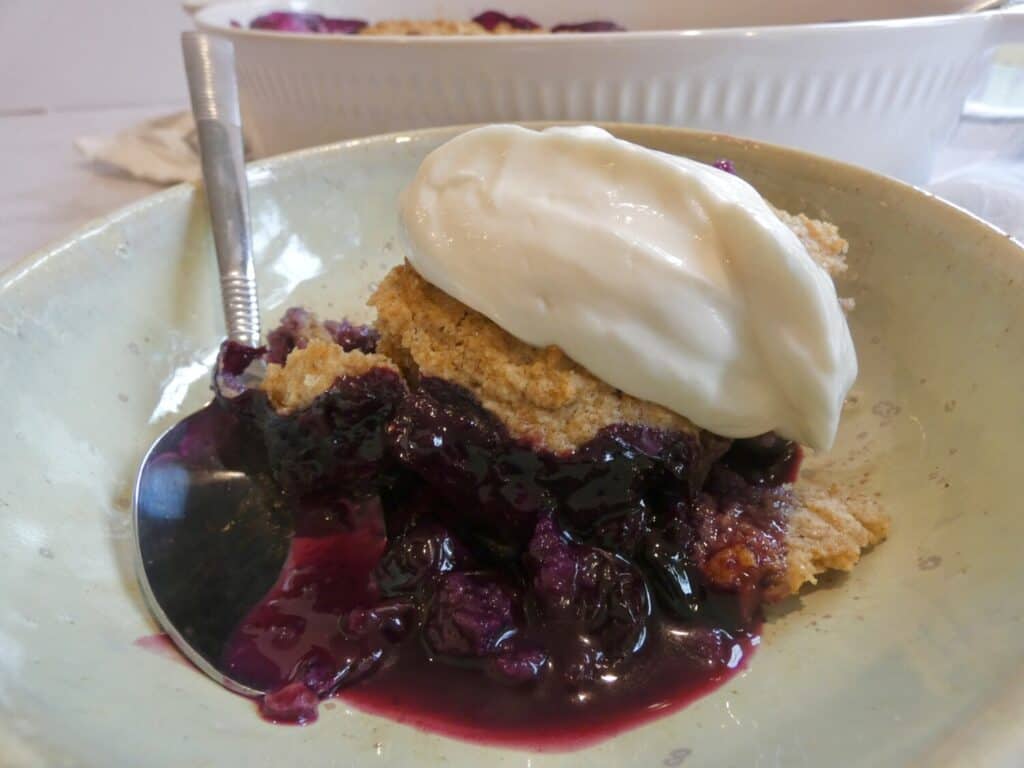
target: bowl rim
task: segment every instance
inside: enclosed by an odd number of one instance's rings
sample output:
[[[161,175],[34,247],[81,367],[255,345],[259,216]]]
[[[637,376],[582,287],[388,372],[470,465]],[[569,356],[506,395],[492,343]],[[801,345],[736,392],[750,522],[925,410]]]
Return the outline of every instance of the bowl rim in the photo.
[[[1019,239],[970,211],[916,185],[857,165],[788,146],[738,137],[719,132],[703,131],[665,125],[627,122],[599,121],[590,123],[617,135],[623,131],[644,137],[668,134],[688,137],[709,143],[720,143],[726,154],[728,146],[765,150],[801,163],[829,167],[853,175],[854,180],[913,197],[925,198],[964,225],[976,228],[979,235],[992,236],[1009,241],[1012,250],[1024,263],[1024,239]],[[201,182],[186,181],[90,220],[62,237],[16,260],[0,271],[0,297],[17,286],[26,276],[84,239],[110,225],[176,199],[188,199],[202,187]],[[246,169],[248,179],[270,174],[277,169],[357,147],[424,140],[439,137],[453,138],[466,131],[496,123],[468,123],[392,132],[344,140],[291,151],[248,163]],[[575,126],[586,124],[578,121],[521,121],[513,124],[535,129],[557,126]]]
[[[205,5],[194,12],[193,19],[198,30],[244,38],[304,41],[309,44],[384,45],[422,46],[453,45],[460,46],[537,44],[542,45],[577,43],[591,41],[600,44],[633,40],[658,41],[697,37],[717,38],[722,37],[778,37],[801,31],[835,34],[848,31],[860,32],[927,28],[931,29],[966,23],[975,18],[991,19],[1008,13],[1001,0],[973,0],[956,13],[926,15],[892,19],[874,19],[798,24],[782,24],[757,26],[666,29],[582,33],[578,32],[493,35],[375,35],[317,34],[255,29],[209,20],[210,15],[257,7],[286,6],[291,0],[281,0],[276,4],[270,0],[230,0]]]

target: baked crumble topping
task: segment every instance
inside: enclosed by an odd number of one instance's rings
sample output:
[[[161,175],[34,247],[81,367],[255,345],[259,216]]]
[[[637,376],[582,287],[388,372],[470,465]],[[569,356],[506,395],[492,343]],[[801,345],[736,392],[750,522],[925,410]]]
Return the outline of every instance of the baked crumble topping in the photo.
[[[303,348],[295,348],[288,356],[285,365],[270,363],[261,387],[267,394],[271,404],[279,413],[286,413],[307,407],[320,395],[327,391],[339,378],[360,376],[375,368],[380,367],[397,370],[394,365],[387,357],[377,354],[368,354],[358,350],[346,351],[332,340],[314,338]]]
[[[369,303],[378,310],[379,351],[393,359],[410,379],[425,376],[447,380],[467,389],[506,425],[513,437],[532,441],[539,447],[555,452],[569,451],[591,439],[602,427],[615,423],[638,424],[696,434],[697,430],[688,420],[660,406],[633,398],[594,378],[556,347],[533,348],[508,334],[491,321],[430,285],[407,265],[396,267],[383,281]]]
[[[788,513],[786,543],[787,549],[785,585],[780,585],[779,597],[794,594],[806,583],[815,584],[819,575],[829,570],[850,571],[858,561],[863,551],[881,542],[888,534],[890,519],[876,499],[862,494],[847,492],[835,485],[823,487],[799,481],[794,485],[794,503]]]
[[[468,35],[485,35],[490,33],[484,27],[473,21],[459,21],[443,19],[425,20],[391,19],[370,24],[359,31],[359,35],[396,35],[409,36],[430,35],[445,36]]]
[[[797,236],[813,260],[834,278],[843,275],[847,270],[846,254],[848,250],[848,243],[839,235],[838,228],[832,223],[809,218],[804,213],[792,214],[774,207],[775,213]]]
[[[555,452],[569,451],[590,439],[604,426],[617,423],[639,424],[690,433],[699,431],[689,420],[659,405],[631,397],[597,379],[555,347],[538,349],[518,340],[481,315],[425,281],[407,264],[391,271],[370,300],[378,315],[376,326],[381,335],[379,350],[394,360],[407,376],[432,376],[451,381],[471,391],[485,407],[501,419],[514,437],[535,441],[539,446]],[[832,224],[780,212],[785,223],[796,233],[816,261],[832,274],[844,272],[847,244]]]

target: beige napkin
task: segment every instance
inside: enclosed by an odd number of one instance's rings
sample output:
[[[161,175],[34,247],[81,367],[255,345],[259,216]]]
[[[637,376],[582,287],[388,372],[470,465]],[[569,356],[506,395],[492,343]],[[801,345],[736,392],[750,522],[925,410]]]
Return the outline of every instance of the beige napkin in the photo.
[[[87,158],[114,168],[132,177],[164,185],[187,181],[196,181],[202,178],[193,118],[187,111],[148,120],[113,136],[89,136],[76,139],[73,146]]]

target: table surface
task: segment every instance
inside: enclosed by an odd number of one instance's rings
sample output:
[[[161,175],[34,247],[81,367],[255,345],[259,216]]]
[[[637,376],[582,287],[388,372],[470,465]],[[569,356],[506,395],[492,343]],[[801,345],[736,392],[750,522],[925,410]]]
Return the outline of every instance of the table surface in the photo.
[[[14,32],[4,39],[4,67],[0,67],[0,207],[0,222],[4,236],[0,243],[0,270],[67,234],[84,223],[157,190],[157,186],[106,172],[78,156],[71,142],[80,135],[111,134],[146,118],[186,108],[187,92],[180,57],[179,33],[191,25],[178,0],[103,0],[103,4],[61,0],[0,0],[0,28]],[[959,147],[940,160],[940,164],[960,163],[990,151],[996,138],[976,126],[963,129]],[[15,31],[46,29],[45,46],[35,34],[18,35]]]
[[[60,0],[0,0],[0,29],[6,30],[0,77],[0,224],[4,235],[0,243],[0,269],[59,238],[88,221],[159,189],[153,185],[102,172],[79,156],[72,146],[73,139],[84,134],[110,134],[149,117],[186,107],[187,93],[180,57],[179,33],[191,25],[178,0],[105,0],[101,3]],[[45,45],[36,34],[16,34],[45,28]]]

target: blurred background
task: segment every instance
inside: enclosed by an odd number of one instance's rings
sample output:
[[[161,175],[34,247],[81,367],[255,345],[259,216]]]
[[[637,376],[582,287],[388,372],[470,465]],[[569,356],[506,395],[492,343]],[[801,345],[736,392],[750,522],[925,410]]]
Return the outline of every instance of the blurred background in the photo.
[[[0,246],[0,268],[57,238],[90,219],[158,189],[152,184],[130,180],[116,173],[104,174],[74,151],[73,142],[78,136],[112,133],[152,116],[183,109],[188,102],[179,44],[180,31],[190,28],[190,19],[176,0],[0,0],[0,29],[5,32],[0,71],[0,223],[4,236]]]
[[[84,137],[109,137],[151,118],[179,113],[188,106],[178,36],[193,24],[178,0],[0,0],[0,29],[6,32],[0,67],[0,215],[4,236],[0,243],[0,269],[70,232],[89,220],[160,189],[159,183],[136,180],[107,163],[89,161],[74,145]],[[974,94],[975,105],[991,105],[985,120],[962,123],[949,147],[937,159],[929,188],[1019,234],[1024,234],[1024,202],[1024,173],[1020,164],[1024,150],[1024,130],[1011,113],[1024,108],[1024,45],[1004,48],[997,54],[993,73]],[[614,5],[602,4],[602,13],[614,18]]]

